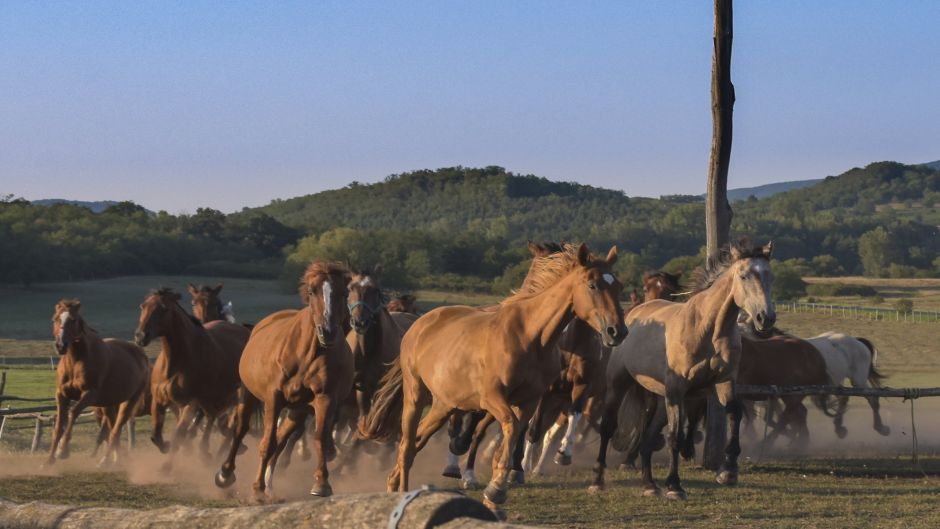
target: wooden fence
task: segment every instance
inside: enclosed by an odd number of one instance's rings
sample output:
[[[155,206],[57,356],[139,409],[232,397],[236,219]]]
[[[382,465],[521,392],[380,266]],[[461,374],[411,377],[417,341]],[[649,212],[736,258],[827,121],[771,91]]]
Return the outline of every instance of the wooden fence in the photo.
[[[940,322],[940,311],[914,310],[907,312],[891,308],[868,307],[830,304],[824,303],[794,302],[776,302],[777,309],[786,312],[822,314],[849,319],[895,321],[919,323],[933,323]]]

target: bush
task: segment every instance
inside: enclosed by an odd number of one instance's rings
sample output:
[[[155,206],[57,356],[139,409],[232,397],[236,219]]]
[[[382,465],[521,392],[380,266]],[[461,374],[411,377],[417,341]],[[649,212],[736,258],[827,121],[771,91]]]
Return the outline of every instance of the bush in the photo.
[[[877,295],[877,291],[872,287],[863,285],[850,285],[827,283],[820,283],[816,284],[812,284],[806,287],[807,294],[815,296],[826,297],[849,296],[872,297]]]
[[[785,262],[775,262],[773,265],[774,279],[772,295],[775,300],[782,301],[796,300],[806,294],[806,284],[802,279],[802,275],[795,265]]]
[[[894,263],[891,263],[887,269],[887,276],[891,278],[912,278],[917,276],[919,271],[916,267]]]
[[[883,304],[886,300],[880,295],[876,295],[872,297],[871,296],[870,301],[871,303],[877,305]]]
[[[912,313],[914,305],[912,299],[902,298],[895,301],[894,308],[904,314],[908,314]]]

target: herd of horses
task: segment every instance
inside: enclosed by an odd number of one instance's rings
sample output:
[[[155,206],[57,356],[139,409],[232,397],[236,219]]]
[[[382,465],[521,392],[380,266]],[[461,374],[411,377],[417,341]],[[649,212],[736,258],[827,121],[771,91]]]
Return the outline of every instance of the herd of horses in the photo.
[[[623,288],[614,271],[618,249],[594,256],[584,244],[529,243],[533,261],[520,288],[498,304],[484,307],[442,306],[419,316],[413,295],[388,301],[380,286],[381,268],[356,272],[337,262],[313,262],[300,280],[301,310],[281,310],[252,325],[236,323],[231,304],[220,301],[221,286],[189,286],[192,315],[180,305],[181,294],[165,287],[144,297],[133,343],[101,336],[84,321],[78,299],[57,302],[52,321],[56,349],[62,357],[57,369],[57,416],[47,465],[66,457],[75,419],[88,407],[94,408],[101,424],[98,443],[108,442],[100,465],[119,460],[121,429],[139,415],[151,415],[153,444],[167,456],[163,470],[171,471],[175,453],[202,429],[199,450],[207,460],[223,458],[214,482],[225,489],[235,482],[236,461],[256,414],[261,411],[259,462],[253,485],[254,500],[271,499],[275,469],[288,463],[295,443],[306,451],[307,428],[317,457],[311,495],[332,495],[327,464],[341,453],[338,466],[355,459],[361,448],[384,450],[389,460],[397,442],[397,457],[387,481],[387,491],[407,491],[414,457],[446,423],[450,442],[444,475],[459,479],[464,487],[478,486],[473,463],[489,426],[499,424],[492,455],[492,475],[483,492],[485,504],[499,514],[511,484],[524,482],[526,473],[538,475],[556,443],[555,464],[570,465],[573,446],[594,430],[600,439],[591,490],[603,489],[609,444],[625,454],[623,465],[633,466],[639,457],[644,495],[662,494],[652,475],[651,454],[668,446],[670,469],[664,483],[666,499],[686,499],[679,475],[679,458],[693,459],[708,396],[715,396],[726,412],[730,436],[716,481],[727,486],[737,484],[742,418],[753,417],[753,402],[735,394],[735,384],[842,384],[847,378],[856,388],[879,384],[875,347],[867,340],[830,332],[806,340],[778,331],[772,298],[771,243],[755,247],[742,242],[729,245],[693,274],[689,292],[681,292],[680,275],[654,271],[643,276],[643,297],[634,289],[626,308],[621,302]],[[807,410],[802,397],[785,397],[767,442],[785,434],[797,448],[808,442]],[[837,436],[845,437],[846,399],[814,398],[815,404],[833,419]],[[887,436],[876,398],[869,398],[876,431]],[[168,409],[176,415],[176,427],[169,441],[162,435]],[[161,351],[152,365],[142,348],[159,339]],[[210,433],[218,429],[223,439],[217,455],[210,452]]]

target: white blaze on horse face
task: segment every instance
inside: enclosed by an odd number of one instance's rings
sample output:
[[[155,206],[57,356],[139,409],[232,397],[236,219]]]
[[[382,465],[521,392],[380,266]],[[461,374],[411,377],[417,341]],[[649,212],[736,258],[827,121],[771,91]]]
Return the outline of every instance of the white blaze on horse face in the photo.
[[[614,283],[615,279],[613,275],[609,273],[605,273],[602,277],[607,283],[612,285]]]
[[[373,284],[370,277],[366,276],[360,282],[360,286],[364,287],[364,288],[372,286]]]
[[[70,313],[69,311],[65,311],[60,314],[60,325],[64,326],[70,317]]]
[[[324,309],[323,313],[325,320],[327,323],[331,322],[332,314],[332,287],[331,282],[328,280],[323,283],[322,287],[324,303]]]

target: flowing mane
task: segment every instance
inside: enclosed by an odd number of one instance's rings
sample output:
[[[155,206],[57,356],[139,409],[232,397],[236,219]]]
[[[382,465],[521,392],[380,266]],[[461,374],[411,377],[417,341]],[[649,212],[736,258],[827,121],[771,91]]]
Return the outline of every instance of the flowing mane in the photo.
[[[325,275],[342,274],[348,278],[351,274],[349,268],[344,264],[337,262],[330,262],[316,261],[309,265],[301,279],[298,291],[304,304],[310,303],[308,285],[315,281],[318,276]]]
[[[748,239],[743,238],[737,242],[722,247],[716,256],[711,256],[706,260],[706,265],[695,269],[692,274],[691,292],[690,298],[707,289],[715,283],[733,263],[738,260],[752,258],[760,258],[767,259],[761,247],[755,247],[751,245]]]
[[[541,246],[550,252],[546,255],[535,256],[529,271],[520,288],[502,302],[504,304],[530,298],[542,292],[559,281],[578,264],[578,246],[570,243],[546,243]]]

